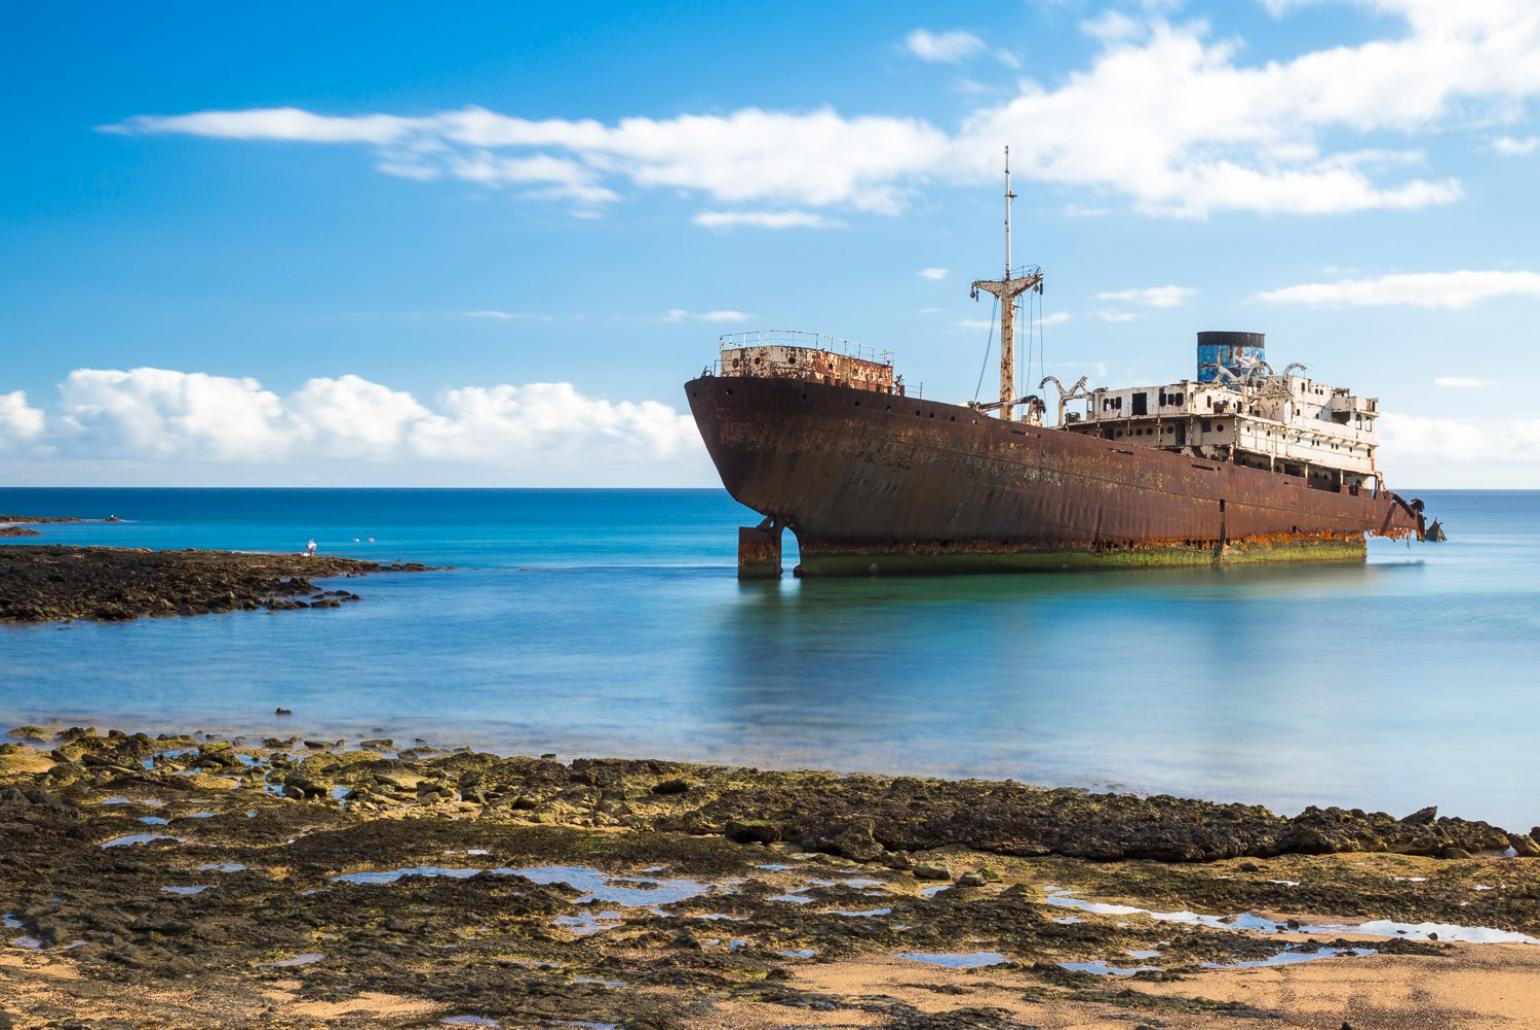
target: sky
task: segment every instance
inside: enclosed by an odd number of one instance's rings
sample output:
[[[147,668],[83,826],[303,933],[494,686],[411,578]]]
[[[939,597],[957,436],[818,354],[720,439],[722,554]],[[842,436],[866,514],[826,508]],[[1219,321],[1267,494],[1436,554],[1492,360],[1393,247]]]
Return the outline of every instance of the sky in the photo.
[[[977,393],[993,314],[967,287],[1001,272],[1001,147],[1012,148],[1016,261],[1046,270],[1028,383],[1048,374],[1109,386],[1169,383],[1194,374],[1194,333],[1208,329],[1265,331],[1272,366],[1304,361],[1315,378],[1381,398],[1381,464],[1392,487],[1540,487],[1540,123],[1540,6],[1526,0],[1240,0],[1233,3],[998,0],[988,4],[662,3],[589,6],[498,4],[0,4],[0,481],[14,485],[713,486],[717,482],[684,403],[682,384],[715,359],[720,334],[770,328],[819,330],[893,352],[898,371],[927,397],[963,402]]]

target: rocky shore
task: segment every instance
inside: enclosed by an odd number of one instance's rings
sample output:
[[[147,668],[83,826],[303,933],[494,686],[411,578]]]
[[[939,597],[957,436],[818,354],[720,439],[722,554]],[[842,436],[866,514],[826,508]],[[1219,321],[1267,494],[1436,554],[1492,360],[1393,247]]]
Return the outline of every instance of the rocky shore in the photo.
[[[336,607],[360,598],[348,590],[318,588],[316,580],[384,572],[421,571],[427,567],[415,563],[389,564],[337,557],[193,550],[161,551],[121,548],[29,545],[0,547],[0,621],[37,622],[79,619],[124,620],[148,616],[196,615],[216,612]]]
[[[75,523],[82,520],[70,517],[29,516],[0,514],[0,537],[33,537],[41,535],[38,531],[29,527],[38,524],[65,523]]]
[[[239,1025],[753,1027],[821,1026],[952,1027],[1521,1026],[1540,998],[1540,851],[1533,834],[1421,811],[1405,816],[1319,808],[1286,818],[1259,807],[1027,787],[1016,783],[780,772],[655,761],[502,757],[397,740],[228,739],[17,727],[0,751],[0,1025],[235,1026]]]

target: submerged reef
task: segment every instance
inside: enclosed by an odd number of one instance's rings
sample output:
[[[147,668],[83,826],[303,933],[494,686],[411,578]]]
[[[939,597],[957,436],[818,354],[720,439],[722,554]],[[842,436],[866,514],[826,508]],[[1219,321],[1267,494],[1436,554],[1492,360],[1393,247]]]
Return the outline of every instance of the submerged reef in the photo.
[[[427,1026],[443,1022],[511,1026],[1229,1027],[1250,1019],[1281,1026],[1475,1026],[1465,1016],[1540,1004],[1540,863],[1533,835],[1422,811],[1405,816],[1317,808],[1286,818],[1259,807],[971,781],[760,770],[642,760],[505,757],[404,742],[129,734],[23,726],[0,749],[0,1026],[82,1021],[125,1026]]]
[[[314,581],[330,577],[352,577],[381,572],[422,571],[427,567],[416,563],[388,564],[337,557],[194,550],[164,551],[122,548],[30,545],[0,547],[0,621],[39,622],[79,619],[114,620],[262,609],[274,610],[334,607],[360,598],[349,590],[321,590]]]

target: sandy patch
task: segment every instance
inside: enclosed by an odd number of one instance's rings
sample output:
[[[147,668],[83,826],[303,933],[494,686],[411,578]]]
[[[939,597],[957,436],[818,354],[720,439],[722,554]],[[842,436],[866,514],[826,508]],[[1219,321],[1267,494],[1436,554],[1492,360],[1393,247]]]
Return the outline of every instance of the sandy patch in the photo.
[[[366,992],[354,998],[338,1002],[295,1002],[281,1005],[279,1011],[286,1016],[327,1021],[345,1017],[369,1016],[377,1019],[425,1017],[441,1010],[442,1006],[432,1002],[402,997],[379,992]]]
[[[809,965],[792,977],[793,986],[835,996],[886,995],[926,1013],[939,1014],[965,1009],[995,1008],[1015,1019],[1050,1030],[1126,1027],[1138,1012],[1151,1024],[1200,1030],[1235,1026],[1244,1018],[1232,1013],[1182,1011],[1207,1004],[1237,1003],[1274,1016],[1270,1025],[1335,1028],[1346,1022],[1356,1030],[1515,1030],[1535,1026],[1540,1007],[1540,949],[1521,946],[1462,947],[1451,957],[1393,956],[1335,959],[1288,967],[1209,971],[1175,982],[1150,982],[1108,977],[1091,992],[1135,992],[1148,998],[1108,1004],[1066,991],[1042,990],[1042,981],[1017,970],[957,971],[894,959]],[[753,1028],[775,1025],[772,1006],[725,1006],[726,1026]]]

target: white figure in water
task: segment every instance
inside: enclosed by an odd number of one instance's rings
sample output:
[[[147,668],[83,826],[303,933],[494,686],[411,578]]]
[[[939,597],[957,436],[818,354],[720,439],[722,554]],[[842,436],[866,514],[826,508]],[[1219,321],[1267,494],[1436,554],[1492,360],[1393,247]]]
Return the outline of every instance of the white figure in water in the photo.
[[[308,540],[305,551],[306,557],[314,557],[317,547],[316,541],[313,538]]]

